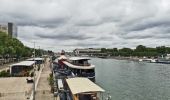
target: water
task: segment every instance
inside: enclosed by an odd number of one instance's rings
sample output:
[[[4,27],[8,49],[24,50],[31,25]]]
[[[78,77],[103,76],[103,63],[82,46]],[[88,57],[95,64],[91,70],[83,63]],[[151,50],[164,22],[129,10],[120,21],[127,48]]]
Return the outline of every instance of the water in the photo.
[[[136,62],[123,60],[107,59],[93,58],[90,62],[96,65],[96,80],[97,84],[104,88],[107,92],[109,92],[112,97],[112,100],[170,100],[170,65],[156,64],[152,63]]]

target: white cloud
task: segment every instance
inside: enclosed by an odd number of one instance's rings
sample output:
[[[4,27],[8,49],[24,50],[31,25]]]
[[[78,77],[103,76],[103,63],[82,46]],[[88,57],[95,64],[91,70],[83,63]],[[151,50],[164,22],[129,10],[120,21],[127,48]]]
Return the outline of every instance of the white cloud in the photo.
[[[32,42],[36,41],[38,45],[45,49],[50,49],[55,51],[63,49],[71,50],[75,48],[96,47],[104,47],[108,48],[117,47],[134,47],[140,44],[148,46],[155,46],[164,45],[169,46],[169,42],[170,32],[169,28],[170,26],[170,6],[169,8],[170,0],[0,0],[0,22],[13,22],[18,24],[18,37],[25,45],[32,46]]]

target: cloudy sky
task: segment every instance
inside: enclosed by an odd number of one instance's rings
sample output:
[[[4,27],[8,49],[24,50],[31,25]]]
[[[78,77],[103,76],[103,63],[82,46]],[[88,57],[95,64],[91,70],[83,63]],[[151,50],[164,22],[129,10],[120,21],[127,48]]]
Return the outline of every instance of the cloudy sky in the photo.
[[[164,45],[166,46],[170,46],[170,0],[0,0],[0,23],[9,22],[15,22],[18,26],[18,38],[26,45],[32,47],[34,40],[36,43],[36,47],[40,46],[40,47],[44,49],[48,49],[56,51],[60,51],[62,49],[68,50],[72,50],[75,48],[88,48],[93,47],[98,48],[102,47],[111,48],[115,47],[120,48],[125,47],[129,47],[133,48],[140,44],[147,46],[152,46],[152,47]]]

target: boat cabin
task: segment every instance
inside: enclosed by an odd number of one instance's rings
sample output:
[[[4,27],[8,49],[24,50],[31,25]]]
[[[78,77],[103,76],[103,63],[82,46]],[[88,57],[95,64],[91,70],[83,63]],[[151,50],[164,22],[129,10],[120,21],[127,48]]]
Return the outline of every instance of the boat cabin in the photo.
[[[43,64],[44,62],[44,58],[30,58],[26,60],[29,61],[35,61],[37,65],[38,64]]]
[[[69,62],[73,64],[73,65],[84,66],[90,66],[90,63],[89,65],[88,60],[91,60],[89,58],[85,58],[77,57],[71,57],[70,59],[69,57]]]
[[[86,77],[93,81],[95,81],[95,66],[91,64],[88,63],[88,60],[91,60],[88,58],[76,57],[72,57],[67,61],[62,61],[62,63],[66,66],[63,68],[67,68],[66,69],[71,71],[73,75],[73,76],[82,77]]]
[[[10,74],[13,76],[25,76],[29,75],[29,70],[30,72],[33,68],[33,66],[35,62],[33,61],[22,61],[22,62],[10,65]]]
[[[78,77],[76,78],[72,78],[66,79],[66,82],[71,93],[71,97],[72,95],[73,100],[102,100],[103,98],[103,92],[105,92],[105,90],[104,90],[100,87],[91,81],[87,78]]]

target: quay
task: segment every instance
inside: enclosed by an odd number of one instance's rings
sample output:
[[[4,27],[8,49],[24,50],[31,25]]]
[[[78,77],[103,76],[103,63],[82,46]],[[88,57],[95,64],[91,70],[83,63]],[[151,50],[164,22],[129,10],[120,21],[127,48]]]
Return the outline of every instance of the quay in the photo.
[[[45,65],[43,69],[42,70],[41,74],[37,87],[36,91],[35,100],[59,100],[59,99],[54,97],[53,93],[51,93],[51,88],[47,80],[47,78],[48,78],[50,73],[51,73],[50,65],[51,65],[49,61],[50,59],[49,58],[45,61]]]
[[[0,100],[33,100],[33,83],[28,83],[27,79],[31,79],[31,77],[27,76],[29,77],[6,77],[0,78]],[[47,78],[49,77],[49,75],[51,72],[49,58],[47,58],[44,63],[39,62],[40,66],[40,68],[38,71],[38,65],[36,66],[35,75],[35,100],[54,100],[53,92],[52,94],[51,91]],[[29,60],[14,64],[10,65],[7,66],[0,70],[12,70],[10,71],[11,73],[18,72],[22,72],[23,68],[24,68],[25,64],[29,66],[32,66],[34,62],[29,59]],[[59,99],[54,99],[57,100]]]
[[[0,91],[0,100],[103,100],[103,93],[105,90],[100,87],[96,84],[95,85],[94,80],[91,80],[91,75],[95,76],[94,69],[95,67],[86,61],[90,59],[80,58],[72,59],[73,63],[78,65],[72,65],[70,66],[71,62],[70,62],[66,64],[66,60],[60,59],[58,59],[60,63],[65,64],[64,66],[60,66],[56,67],[52,65],[57,62],[53,62],[51,58],[47,57],[44,61],[35,61],[38,60],[42,60],[40,59],[29,59],[26,61],[24,61],[17,63],[9,65],[9,67],[5,68],[5,70],[9,70],[9,72],[11,76],[9,77],[4,78],[0,78],[0,86],[1,84]],[[28,76],[28,71],[32,73],[32,69],[35,69],[35,80],[33,80],[33,77]],[[52,85],[51,86],[49,80],[50,75],[52,75],[53,81]],[[68,71],[72,73],[70,74],[66,74],[60,73],[58,72],[63,72],[62,71],[66,72]],[[76,70],[81,70],[82,73],[77,73]],[[33,86],[35,83],[35,93],[34,95],[34,90]],[[79,66],[80,67],[75,67],[75,66]],[[65,70],[62,69],[64,68]],[[35,82],[34,84],[32,83]]]

